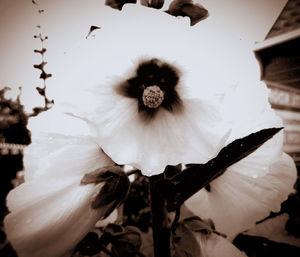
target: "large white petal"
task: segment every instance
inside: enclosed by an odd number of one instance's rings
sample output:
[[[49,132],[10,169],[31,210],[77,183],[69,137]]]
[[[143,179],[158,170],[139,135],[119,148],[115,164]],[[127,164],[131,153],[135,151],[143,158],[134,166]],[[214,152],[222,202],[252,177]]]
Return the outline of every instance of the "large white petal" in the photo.
[[[237,169],[230,168],[221,176],[211,183],[211,191],[209,192],[204,189],[201,190],[185,202],[188,208],[198,215],[203,218],[211,218],[215,224],[217,230],[228,235],[231,239],[237,234],[255,225],[255,222],[267,217],[271,211],[279,211],[282,202],[287,199],[288,195],[294,191],[293,187],[296,179],[297,174],[295,165],[291,157],[283,153],[283,155],[269,167],[269,171],[265,174],[261,173],[259,176],[253,177],[249,174],[244,174]],[[250,165],[244,168],[252,171],[253,167]]]
[[[73,178],[60,183],[55,181],[39,179],[26,182],[10,192],[7,199],[9,208],[11,213],[6,216],[4,222],[4,227],[8,239],[20,257],[48,256],[50,257],[61,256],[71,251],[76,245],[94,226],[97,221],[104,216],[106,209],[94,210],[90,206],[93,195],[99,191],[102,185],[94,186],[95,185],[80,186],[80,177]]]
[[[10,192],[7,197],[7,205],[10,212],[5,218],[4,223],[5,229],[8,239],[20,257],[33,256],[47,256],[51,257],[69,254],[76,245],[95,225],[98,220],[103,218],[110,206],[105,206],[96,210],[91,208],[91,203],[103,185],[103,183],[99,184],[80,185],[81,180],[85,174],[105,166],[114,164],[112,160],[101,150],[94,138],[83,133],[88,127],[85,122],[77,118],[63,114],[53,110],[36,117],[30,124],[32,135],[32,144],[27,147],[24,152],[25,182]]]

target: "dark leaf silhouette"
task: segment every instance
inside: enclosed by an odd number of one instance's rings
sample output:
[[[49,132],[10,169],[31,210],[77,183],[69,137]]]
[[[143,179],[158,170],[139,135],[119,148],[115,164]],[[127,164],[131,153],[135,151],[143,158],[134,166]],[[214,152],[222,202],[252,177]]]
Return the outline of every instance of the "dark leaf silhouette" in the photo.
[[[87,256],[91,256],[96,254],[100,252],[101,248],[101,244],[99,238],[97,234],[93,232],[89,232],[78,244],[76,248],[76,251],[79,251],[82,255]]]
[[[86,39],[90,36],[93,31],[101,28],[102,27],[95,26],[91,26],[88,33],[86,37]]]
[[[46,62],[41,62],[43,63],[33,65],[34,68],[38,69],[43,70],[45,65],[48,63]]]
[[[54,104],[54,99],[50,100],[47,98],[46,99],[46,103],[49,104]]]
[[[164,171],[164,175],[165,174],[167,178],[169,178],[173,177],[181,172],[182,168],[182,164],[177,164],[179,165],[167,165]]]
[[[138,1],[134,0],[106,0],[105,3],[105,5],[110,6],[110,7],[118,10],[122,10],[122,7],[125,5],[123,4],[130,3],[135,3]]]
[[[34,113],[30,115],[32,116],[36,116],[40,113],[45,111],[49,109],[50,108],[42,107],[35,107],[34,109],[33,107],[33,111]]]
[[[43,13],[45,10],[41,9],[37,11],[39,12],[39,14]]]
[[[37,38],[40,39],[41,43],[42,42],[47,39],[48,39],[48,36],[42,37],[42,35],[40,32],[39,35],[35,35],[33,36],[36,40]],[[36,50],[38,51],[42,51],[44,49],[40,50]]]
[[[164,4],[164,0],[141,0],[141,4],[145,6],[153,8],[158,9],[162,8]]]
[[[104,232],[102,235],[100,241],[105,245],[112,243],[112,250],[113,256],[120,257],[127,256],[125,257],[130,257],[143,256],[139,251],[142,244],[142,240],[140,232],[136,227],[130,226],[123,227],[119,225],[115,224],[109,224],[104,228]]]
[[[282,129],[283,128],[269,128],[251,134],[243,138],[235,140],[220,151],[216,157],[204,164],[190,164],[187,168],[177,175],[170,179],[164,179],[157,182],[160,192],[168,200],[168,211],[175,211],[182,203],[202,188],[208,185],[212,181],[224,173],[229,166],[244,158],[253,152]]]
[[[36,87],[36,89],[40,95],[44,96],[45,94],[45,89],[44,88]]]
[[[39,5],[33,0],[32,1],[32,3],[36,5]]]
[[[124,201],[128,193],[130,183],[127,176],[120,166],[109,166],[108,167],[104,167],[96,170],[90,173],[85,174],[81,181],[81,185],[84,185],[92,183],[97,184],[103,182],[105,182],[99,193],[94,198],[92,202],[92,208],[96,209],[104,206],[111,205],[107,212],[105,216],[106,217],[118,206]]]
[[[41,50],[35,49],[34,50],[35,53],[38,53],[42,55],[46,52],[46,48],[42,48]]]
[[[191,26],[195,25],[195,24],[204,19],[208,16],[208,11],[202,6],[198,4],[194,4],[192,0],[174,0],[170,5],[167,11],[166,12],[172,16],[176,16],[189,17],[191,22]]]
[[[44,80],[48,79],[48,78],[52,77],[52,74],[48,73],[47,73],[43,71],[40,75],[40,78]]]

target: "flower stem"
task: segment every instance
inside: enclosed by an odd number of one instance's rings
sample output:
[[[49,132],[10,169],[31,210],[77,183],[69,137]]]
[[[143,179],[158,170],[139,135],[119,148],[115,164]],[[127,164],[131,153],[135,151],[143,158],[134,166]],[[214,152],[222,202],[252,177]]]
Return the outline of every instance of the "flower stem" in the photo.
[[[156,182],[164,178],[164,174],[162,174],[149,177],[150,183],[151,208],[152,214],[152,227],[153,233],[154,255],[156,257],[171,257],[170,248],[170,227],[168,221],[168,215],[166,201],[159,192],[157,187]]]

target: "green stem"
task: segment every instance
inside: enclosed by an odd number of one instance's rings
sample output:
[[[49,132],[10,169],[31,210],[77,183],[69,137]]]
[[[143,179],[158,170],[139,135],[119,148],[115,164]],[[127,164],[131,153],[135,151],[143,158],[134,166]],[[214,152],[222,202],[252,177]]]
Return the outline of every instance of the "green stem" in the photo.
[[[169,224],[168,220],[168,216],[166,200],[160,194],[156,185],[156,182],[164,178],[163,174],[152,176],[149,178],[150,182],[150,192],[151,200],[152,222],[153,235],[154,253],[154,257],[171,257],[170,248],[170,239],[171,233]]]

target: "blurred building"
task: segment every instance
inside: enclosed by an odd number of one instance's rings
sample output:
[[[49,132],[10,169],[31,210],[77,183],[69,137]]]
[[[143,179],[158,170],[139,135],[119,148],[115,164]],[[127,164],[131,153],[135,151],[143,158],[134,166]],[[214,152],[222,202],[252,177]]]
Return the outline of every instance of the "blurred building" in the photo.
[[[289,0],[278,18],[266,37],[264,41],[257,44],[254,50],[261,64],[262,78],[271,90],[269,100],[272,106],[283,120],[285,129],[284,134],[284,151],[291,155],[294,159],[299,169],[300,163],[300,0]]]

